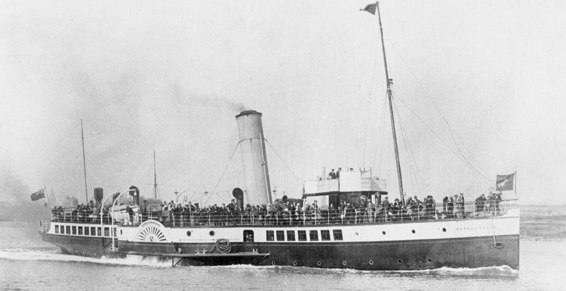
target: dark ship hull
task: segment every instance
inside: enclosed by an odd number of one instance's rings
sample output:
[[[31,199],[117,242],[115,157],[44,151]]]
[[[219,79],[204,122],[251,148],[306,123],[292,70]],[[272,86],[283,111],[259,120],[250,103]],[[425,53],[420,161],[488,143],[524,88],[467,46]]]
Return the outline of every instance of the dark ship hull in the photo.
[[[383,223],[312,225],[250,225],[167,227],[156,221],[147,221],[138,226],[116,226],[116,237],[68,234],[54,233],[54,226],[59,225],[59,231],[68,225],[84,228],[98,228],[91,224],[53,223],[40,232],[44,240],[60,247],[63,252],[76,255],[95,257],[123,257],[132,256],[153,257],[163,260],[170,260],[173,265],[227,265],[236,264],[301,266],[319,268],[344,268],[362,270],[419,270],[445,267],[458,268],[473,268],[497,266],[505,266],[519,270],[519,217],[511,214],[495,218],[477,218],[461,220],[447,219]],[[306,235],[301,242],[301,232]],[[255,237],[250,240],[249,233]]]

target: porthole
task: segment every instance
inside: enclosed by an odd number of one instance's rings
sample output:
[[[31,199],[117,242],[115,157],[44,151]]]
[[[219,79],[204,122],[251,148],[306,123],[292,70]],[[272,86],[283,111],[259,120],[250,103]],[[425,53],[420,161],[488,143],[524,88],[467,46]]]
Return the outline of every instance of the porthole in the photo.
[[[369,260],[369,264],[372,265],[374,264],[374,261],[373,260]]]
[[[345,266],[347,265],[347,262],[346,261],[342,261],[342,265]]]
[[[446,232],[446,228],[441,229],[444,231],[442,232]]]
[[[294,266],[298,265],[297,264],[296,260],[295,262],[294,260],[292,264],[294,265],[292,266]]]
[[[381,234],[386,235],[386,232],[384,231],[381,232],[383,233]]]
[[[359,235],[357,231],[355,234],[357,237]]]
[[[211,231],[209,232],[210,236],[214,236],[215,234],[215,232],[213,231]]]
[[[321,262],[319,261],[318,260],[316,264],[318,265],[316,266],[321,266]]]
[[[120,235],[124,234],[123,233],[122,229],[121,231],[120,229]]]
[[[186,234],[189,238],[190,237],[192,233],[191,231],[187,231]]]
[[[429,258],[427,261],[430,263],[433,261]]]
[[[272,265],[276,265],[275,261],[272,261],[271,263]]]
[[[398,260],[398,264],[402,264],[403,261],[400,259]]]
[[[416,233],[414,229],[412,231],[413,234]]]

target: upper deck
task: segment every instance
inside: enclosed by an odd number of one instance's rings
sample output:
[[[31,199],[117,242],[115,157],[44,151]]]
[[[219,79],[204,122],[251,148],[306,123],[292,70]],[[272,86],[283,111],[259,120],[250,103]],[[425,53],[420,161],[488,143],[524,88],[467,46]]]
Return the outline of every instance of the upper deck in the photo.
[[[340,171],[336,172],[337,177],[333,179],[332,178],[326,179],[321,178],[304,182],[304,195],[311,196],[346,193],[374,193],[387,194],[386,185],[386,180],[380,179],[377,177],[372,177],[372,171],[358,170],[352,170],[348,171]]]
[[[406,223],[410,222],[452,220],[471,220],[488,218],[494,216],[502,216],[517,212],[511,210],[519,209],[516,200],[503,200],[496,203],[487,202],[482,205],[472,202],[465,203],[462,210],[441,203],[434,205],[430,208],[423,204],[419,204],[412,209],[408,206],[399,208],[378,206],[374,208],[357,206],[341,209],[315,208],[290,210],[281,210],[269,211],[265,210],[228,212],[224,210],[209,210],[192,211],[182,207],[177,210],[169,211],[162,210],[143,213],[136,211],[130,214],[124,213],[112,216],[107,213],[103,214],[101,219],[100,215],[92,212],[75,210],[62,212],[53,211],[51,222],[69,223],[129,226],[135,227],[148,220],[157,220],[167,227],[232,227],[245,226],[278,225],[284,226],[333,225],[378,224]],[[461,216],[457,216],[457,212],[461,212]]]

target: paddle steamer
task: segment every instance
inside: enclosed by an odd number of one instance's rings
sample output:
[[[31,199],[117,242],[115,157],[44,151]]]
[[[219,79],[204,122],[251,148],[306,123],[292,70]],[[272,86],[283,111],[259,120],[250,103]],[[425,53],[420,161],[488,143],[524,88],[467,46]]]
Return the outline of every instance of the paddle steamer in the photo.
[[[499,201],[496,209],[477,208],[471,203],[466,203],[460,217],[455,217],[442,204],[434,206],[438,211],[431,213],[417,207],[416,211],[391,210],[380,200],[387,195],[386,181],[373,176],[371,170],[359,168],[340,172],[335,179],[320,178],[304,183],[300,210],[270,210],[244,211],[244,205],[267,205],[280,204],[286,201],[273,201],[261,119],[262,114],[253,110],[240,112],[236,117],[246,180],[245,191],[235,188],[233,194],[240,211],[222,212],[203,212],[187,206],[184,211],[141,211],[138,190],[134,187],[117,195],[111,195],[103,199],[102,188],[95,189],[95,199],[102,205],[112,205],[108,211],[85,213],[72,209],[54,211],[51,221],[40,221],[40,233],[44,241],[57,245],[65,253],[93,257],[106,257],[147,256],[170,260],[173,265],[216,265],[239,264],[302,266],[320,268],[346,268],[364,270],[416,270],[446,267],[462,267],[473,268],[505,265],[519,270],[519,225],[520,213],[515,201]],[[387,87],[400,192],[403,192],[392,105],[391,83],[386,68]],[[135,203],[127,211],[117,203],[130,195]],[[339,210],[334,207],[345,203],[358,206]],[[309,209],[304,208],[305,203],[313,204],[315,199],[317,204]]]

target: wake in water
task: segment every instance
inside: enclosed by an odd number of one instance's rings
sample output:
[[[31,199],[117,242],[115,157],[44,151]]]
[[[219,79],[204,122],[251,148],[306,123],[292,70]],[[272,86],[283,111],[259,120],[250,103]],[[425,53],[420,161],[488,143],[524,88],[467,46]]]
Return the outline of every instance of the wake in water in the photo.
[[[135,266],[166,267],[171,267],[171,262],[160,260],[153,257],[129,256],[125,258],[108,258],[104,257],[100,258],[94,258],[63,254],[59,249],[51,248],[4,248],[0,250],[0,260],[40,261],[50,261],[73,262],[78,262],[113,265]]]
[[[296,272],[316,274],[323,273],[377,274],[399,276],[418,276],[423,275],[460,277],[514,277],[518,276],[519,272],[507,266],[474,268],[451,268],[445,267],[437,269],[404,271],[365,271],[350,269],[325,269],[302,267],[278,266],[226,265],[228,266],[217,266],[197,267],[200,268],[213,268],[236,269],[255,269],[259,270],[270,269],[285,272],[295,273]],[[0,249],[0,260],[42,261],[78,262],[122,266],[145,266],[161,268],[171,268],[171,261],[159,259],[155,257],[131,256],[124,258],[94,258],[63,254],[59,249],[48,247],[43,248],[6,248]]]
[[[252,269],[261,270],[272,270],[274,269],[280,272],[311,274],[333,273],[338,274],[372,274],[390,276],[441,276],[452,277],[503,278],[508,277],[513,278],[519,276],[519,271],[513,269],[507,266],[472,268],[454,268],[444,267],[436,269],[400,271],[372,271],[349,269],[336,269],[316,268],[304,267],[282,266],[274,266],[270,265],[266,266],[240,265],[225,265],[221,266],[214,266],[198,267],[202,268],[239,269],[246,270]]]

